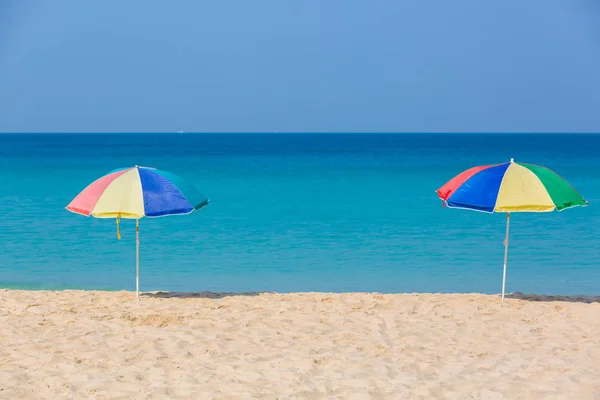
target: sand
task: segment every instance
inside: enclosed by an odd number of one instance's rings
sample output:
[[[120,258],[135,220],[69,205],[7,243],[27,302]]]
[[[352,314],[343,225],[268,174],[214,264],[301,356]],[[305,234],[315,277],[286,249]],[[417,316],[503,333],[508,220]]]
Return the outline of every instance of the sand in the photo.
[[[187,399],[524,399],[600,399],[600,298],[551,298],[518,296],[501,305],[498,296],[421,294],[389,295],[359,293],[237,294],[146,294],[138,303],[130,292],[40,291],[0,290],[0,398]]]

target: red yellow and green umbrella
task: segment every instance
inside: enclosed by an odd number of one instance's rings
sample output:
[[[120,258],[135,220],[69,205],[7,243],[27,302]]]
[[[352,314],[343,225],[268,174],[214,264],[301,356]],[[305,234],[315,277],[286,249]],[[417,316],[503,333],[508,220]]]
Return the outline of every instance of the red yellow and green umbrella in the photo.
[[[516,162],[512,160],[508,163],[473,167],[459,174],[436,191],[447,207],[472,210],[490,213],[497,212],[507,212],[507,219],[503,278],[502,291],[502,301],[504,301],[508,250],[508,241],[511,212],[551,212],[555,210],[559,211],[578,206],[587,206],[587,202],[576,190],[563,179],[548,168],[538,165]]]

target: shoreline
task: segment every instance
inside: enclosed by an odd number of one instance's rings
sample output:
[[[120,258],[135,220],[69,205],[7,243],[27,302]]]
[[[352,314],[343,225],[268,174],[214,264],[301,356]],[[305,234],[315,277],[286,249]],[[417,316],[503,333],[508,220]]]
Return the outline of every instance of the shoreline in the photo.
[[[539,398],[543,397],[593,399],[600,395],[600,368],[596,360],[600,359],[600,296],[555,296],[523,295],[500,303],[500,296],[473,294],[278,293],[178,293],[160,292],[144,293],[137,303],[134,292],[123,291],[113,292],[72,290],[60,291],[36,291],[0,289],[0,398],[114,397],[157,398],[250,399],[254,398],[361,399],[433,398],[471,396],[475,398]]]
[[[492,299],[501,297],[501,293],[493,293],[493,294],[473,292],[442,293],[438,292],[402,292],[394,293],[371,291],[373,292],[332,292],[310,291],[281,292],[267,291],[243,291],[239,292],[231,291],[175,291],[156,290],[152,291],[140,291],[140,299],[145,298],[178,298],[183,299],[190,298],[196,298],[219,299],[224,297],[239,296],[280,295],[369,295],[392,296],[479,296]],[[543,294],[531,293],[514,292],[505,294],[505,300],[523,300],[541,302],[551,301],[591,303],[600,302],[600,294],[596,295],[578,295]],[[103,293],[110,294],[127,294],[135,296],[135,291],[119,289],[112,290],[102,289],[22,289],[4,288],[0,287],[0,294],[4,292],[37,292],[60,293],[90,293],[99,294]]]

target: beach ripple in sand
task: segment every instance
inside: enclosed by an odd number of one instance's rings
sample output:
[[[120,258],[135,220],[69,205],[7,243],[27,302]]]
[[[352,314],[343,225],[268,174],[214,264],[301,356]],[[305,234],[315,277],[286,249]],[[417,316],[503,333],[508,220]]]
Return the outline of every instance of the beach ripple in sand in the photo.
[[[130,292],[40,291],[1,290],[0,295],[0,398],[23,398],[274,399],[397,399],[404,398],[545,399],[600,399],[600,298],[553,298],[516,295],[501,306],[498,296],[409,294],[405,295],[300,293],[296,294],[180,294],[158,293],[144,295],[138,303]]]

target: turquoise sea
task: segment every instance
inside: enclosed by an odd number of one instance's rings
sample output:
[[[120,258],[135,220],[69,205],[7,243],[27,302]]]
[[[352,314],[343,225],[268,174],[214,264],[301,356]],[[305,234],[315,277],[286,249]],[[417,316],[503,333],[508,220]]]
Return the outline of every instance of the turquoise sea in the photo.
[[[546,165],[569,181],[589,202],[589,207],[544,214],[513,214],[506,291],[552,294],[600,294],[600,135],[482,135],[418,134],[396,135],[364,134],[201,134],[3,135],[0,139],[0,288],[135,290],[135,224],[131,220],[122,222],[122,240],[116,240],[116,221],[87,218],[67,212],[64,208],[88,183],[113,169],[137,164],[156,167],[189,178],[212,202],[193,215],[141,220],[140,290],[201,291],[278,291],[476,292],[499,293],[501,289],[505,214],[489,214],[443,208],[434,191],[459,172],[475,165],[517,161]]]

